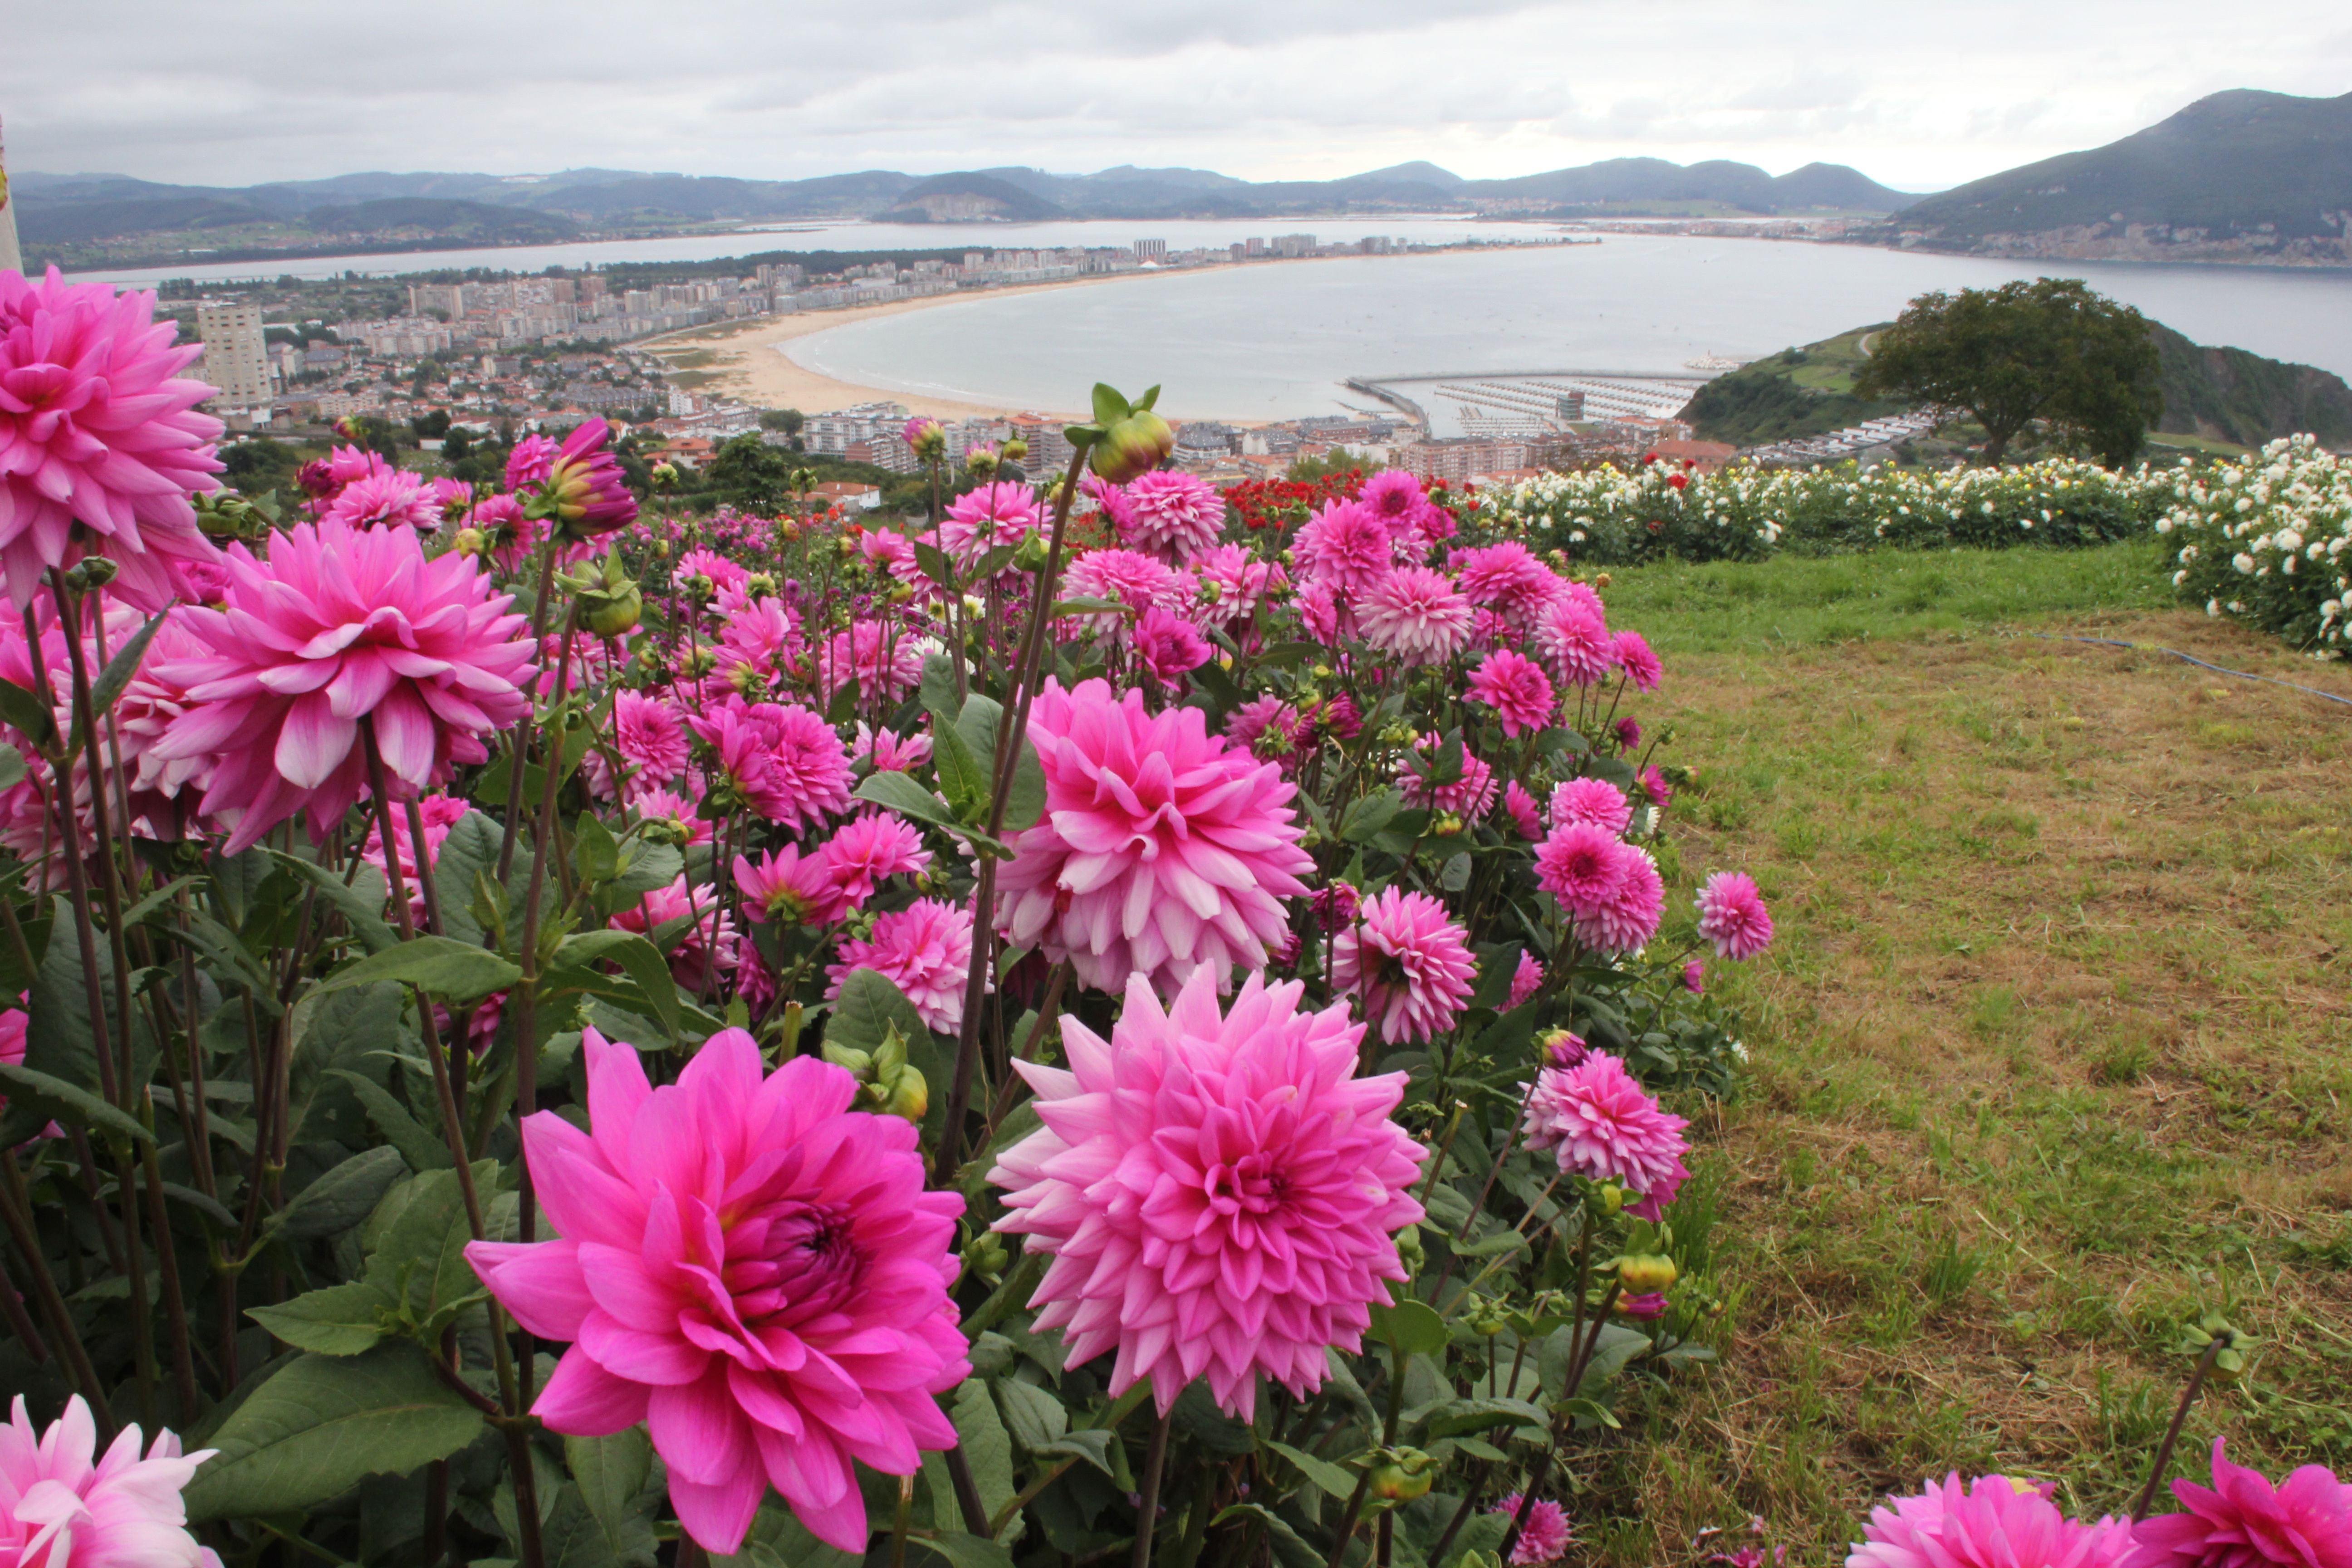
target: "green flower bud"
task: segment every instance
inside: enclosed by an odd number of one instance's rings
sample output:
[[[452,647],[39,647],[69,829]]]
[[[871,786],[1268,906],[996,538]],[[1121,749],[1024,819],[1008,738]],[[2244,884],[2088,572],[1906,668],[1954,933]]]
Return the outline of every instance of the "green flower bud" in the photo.
[[[1026,458],[1029,450],[1025,440],[1016,436],[1004,441],[999,448],[999,458],[1003,463],[1019,463]]]
[[[1656,1254],[1625,1258],[1620,1261],[1618,1270],[1621,1285],[1626,1294],[1643,1295],[1662,1292],[1671,1288],[1679,1275],[1672,1258]]]
[[[1419,1225],[1409,1226],[1396,1237],[1395,1241],[1401,1265],[1405,1268],[1408,1277],[1417,1276],[1425,1264],[1426,1256]]]
[[[456,552],[468,556],[479,556],[487,546],[487,537],[481,530],[471,527],[458,530],[453,538],[452,548]]]
[[[1020,571],[1033,574],[1043,570],[1048,562],[1050,552],[1047,543],[1035,529],[1028,530],[1016,548],[1013,560],[1013,566]]]
[[[636,583],[627,582],[617,591],[602,589],[581,595],[579,604],[583,622],[588,629],[599,637],[611,637],[624,636],[636,628],[642,618],[642,596]]]
[[[925,1076],[913,1065],[902,1061],[887,1082],[877,1086],[882,1089],[881,1108],[887,1112],[919,1125],[928,1110],[929,1089]]]
[[[1124,483],[1157,468],[1173,451],[1174,435],[1167,421],[1148,408],[1135,410],[1108,426],[1091,448],[1088,461],[1095,473],[1110,483]]]
[[[1407,1503],[1428,1494],[1437,1476],[1437,1462],[1429,1455],[1414,1448],[1386,1449],[1370,1474],[1369,1494],[1387,1504]]]
[[[120,569],[113,560],[101,555],[89,555],[63,573],[68,586],[79,591],[86,591],[106,585],[113,581]]]

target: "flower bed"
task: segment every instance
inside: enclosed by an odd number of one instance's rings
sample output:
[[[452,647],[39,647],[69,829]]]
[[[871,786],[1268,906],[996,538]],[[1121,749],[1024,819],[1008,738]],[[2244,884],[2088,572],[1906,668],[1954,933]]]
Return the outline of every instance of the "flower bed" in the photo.
[[[2259,455],[2176,477],[2169,491],[2170,505],[2154,526],[2176,553],[2173,583],[2184,600],[2202,605],[2210,616],[2227,616],[2322,656],[2342,657],[2347,647],[2346,623],[2352,607],[2352,462],[2326,452],[2307,436],[2270,443]]]

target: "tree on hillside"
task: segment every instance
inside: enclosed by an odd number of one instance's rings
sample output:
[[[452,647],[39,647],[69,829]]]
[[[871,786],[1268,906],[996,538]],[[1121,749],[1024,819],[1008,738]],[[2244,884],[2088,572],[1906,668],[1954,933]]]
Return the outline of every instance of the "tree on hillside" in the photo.
[[[723,500],[747,510],[772,515],[784,505],[790,494],[793,462],[787,454],[763,441],[758,434],[747,433],[732,438],[720,447],[706,471],[707,485]]]
[[[1914,300],[1894,326],[1871,340],[1869,359],[1855,379],[1855,394],[1864,397],[1888,397],[1967,411],[1989,434],[1985,460],[1998,465],[2013,437],[2039,419],[2069,444],[2116,467],[2139,454],[2148,428],[2161,417],[2160,359],[2147,320],[2137,310],[2098,295],[2081,280],[2043,278],[1993,289],[1927,293]]]

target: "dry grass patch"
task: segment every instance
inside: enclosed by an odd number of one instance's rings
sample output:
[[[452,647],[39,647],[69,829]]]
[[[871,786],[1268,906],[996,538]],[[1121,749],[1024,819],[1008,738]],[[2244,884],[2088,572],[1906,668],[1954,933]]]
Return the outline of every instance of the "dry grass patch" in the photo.
[[[2122,1511],[2143,1476],[2187,1365],[2170,1348],[2197,1310],[2220,1306],[2265,1342],[2255,1373],[2194,1415],[2177,1469],[2194,1464],[2215,1433],[2266,1468],[2352,1460],[2352,1032],[2344,952],[2352,945],[2352,823],[2345,784],[2352,709],[2142,652],[2044,640],[1991,628],[1889,640],[1864,620],[1857,638],[1735,641],[1670,612],[1623,618],[1670,651],[1664,717],[1702,776],[1678,805],[1685,881],[1726,866],[1752,869],[1773,902],[1780,941],[1748,972],[1714,975],[1753,1022],[1754,1083],[1714,1121],[1704,1173],[1715,1184],[1723,1364],[1660,1395],[1647,1414],[1651,1441],[1583,1468],[1591,1512],[1647,1515],[1602,1533],[1597,1561],[1685,1563],[1695,1531],[1764,1515],[1798,1563],[1836,1562],[1872,1496],[1958,1467],[2054,1479],[2072,1507]],[[2352,697],[2352,678],[2195,614],[2088,607],[2032,629],[2142,641]]]

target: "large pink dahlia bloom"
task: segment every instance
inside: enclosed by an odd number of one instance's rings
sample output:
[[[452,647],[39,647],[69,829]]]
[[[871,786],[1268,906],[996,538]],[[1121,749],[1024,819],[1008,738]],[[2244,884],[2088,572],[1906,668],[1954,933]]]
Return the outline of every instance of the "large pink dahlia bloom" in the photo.
[[[1473,618],[1471,605],[1442,573],[1418,565],[1395,569],[1366,592],[1357,610],[1362,636],[1377,649],[1394,656],[1404,668],[1444,662],[1467,647]]]
[[[101,1458],[96,1458],[96,1424],[80,1395],[71,1397],[59,1419],[37,1434],[21,1394],[13,1400],[10,1424],[0,1427],[0,1563],[28,1568],[221,1568],[220,1559],[187,1531],[182,1491],[213,1449],[183,1454],[179,1439],[168,1430],[160,1432],[142,1458],[139,1426],[125,1426]]]
[[[2000,1475],[1987,1475],[1967,1483],[1955,1472],[1939,1484],[1930,1483],[1923,1494],[1893,1499],[1874,1510],[1864,1528],[1865,1542],[1855,1543],[1846,1561],[1846,1568],[2115,1568],[2129,1547],[2130,1525],[2110,1517],[2089,1524],[2067,1518],[2048,1498],[2043,1488]]]
[[[845,1551],[864,1551],[868,1523],[852,1459],[893,1476],[915,1473],[921,1450],[952,1447],[957,1434],[932,1397],[969,1373],[949,1286],[959,1269],[952,1244],[960,1195],[926,1190],[916,1128],[901,1119],[850,1110],[858,1085],[846,1070],[804,1056],[766,1075],[752,1036],[732,1028],[711,1037],[670,1087],[650,1088],[635,1047],[587,1033],[589,1131],[544,1111],[523,1121],[524,1152],[556,1240],[530,1244],[471,1243],[467,1256],[491,1291],[531,1333],[571,1343],[532,1410],[554,1432],[608,1436],[644,1420],[668,1469],[670,1499],[688,1533],[711,1552],[734,1552],[771,1483],[815,1536]]]
[[[1465,694],[1467,700],[1494,709],[1507,737],[1515,739],[1545,727],[1557,706],[1553,686],[1539,666],[1518,652],[1506,648],[1490,653],[1471,675]]]
[[[1719,957],[1741,963],[1761,952],[1773,939],[1774,927],[1766,904],[1753,879],[1743,873],[1721,872],[1711,876],[1696,896],[1698,934],[1714,946]]]
[[[2133,1531],[2134,1552],[2121,1560],[2126,1568],[2352,1568],[2352,1483],[2341,1482],[2323,1465],[2299,1467],[2276,1489],[2259,1472],[2226,1460],[2223,1440],[2216,1438],[2212,1452],[2212,1489],[2177,1479],[2171,1488],[2187,1512],[2143,1520]]]
[[[66,284],[53,266],[39,283],[0,269],[0,573],[19,612],[28,604],[45,568],[69,563],[92,549],[113,558],[121,571],[111,592],[143,609],[157,611],[177,595],[184,565],[218,559],[196,526],[190,493],[217,488],[214,446],[224,426],[194,407],[215,389],[180,374],[203,351],[174,346],[175,328],[152,321],[155,295],[139,290],[117,295],[106,283]]]
[[[1614,1055],[1592,1050],[1573,1066],[1541,1068],[1534,1086],[1520,1086],[1527,1095],[1524,1126],[1527,1146],[1532,1150],[1552,1150],[1562,1170],[1597,1181],[1618,1181],[1641,1197],[1626,1210],[1639,1217],[1656,1221],[1690,1173],[1684,1165],[1685,1120],[1664,1110]]]
[[[1154,471],[1139,476],[1125,488],[1128,506],[1118,523],[1122,538],[1130,547],[1180,566],[1215,545],[1224,522],[1225,504],[1219,490],[1196,476],[1174,470]]]
[[[1330,982],[1336,994],[1360,997],[1364,1013],[1386,1044],[1427,1040],[1443,1032],[1467,1005],[1476,968],[1463,928],[1451,920],[1442,903],[1428,895],[1391,887],[1361,904],[1352,921],[1335,934],[1330,952]]]
[[[446,779],[454,764],[487,760],[482,737],[521,720],[530,705],[517,685],[530,661],[530,643],[516,637],[524,624],[467,555],[453,552],[427,561],[417,533],[408,528],[359,530],[327,522],[298,525],[275,540],[266,562],[232,544],[224,609],[182,608],[174,618],[205,646],[205,654],[159,666],[158,679],[183,688],[189,705],[150,750],[159,759],[217,757],[201,809],[235,826],[226,849],[236,854],[297,811],[307,811],[313,837],[321,838],[357,798],[368,773],[358,725],[370,719],[390,782],[416,795]]]
[[[970,909],[934,899],[923,899],[906,909],[878,916],[868,940],[845,939],[840,943],[838,962],[828,966],[828,1000],[836,999],[850,973],[858,968],[873,969],[896,984],[912,1003],[927,1028],[951,1034],[961,1026],[972,949],[974,923]]]
[[[1028,724],[1046,780],[1045,815],[1013,841],[1016,855],[1000,872],[1000,927],[1013,942],[1072,963],[1081,984],[1117,993],[1139,972],[1167,994],[1205,966],[1223,990],[1234,964],[1260,968],[1285,931],[1281,900],[1307,892],[1298,877],[1314,864],[1298,844],[1304,830],[1287,804],[1297,791],[1275,767],[1207,732],[1202,711],[1188,707],[1150,715],[1139,689],[1118,695],[1097,679],[1067,691],[1050,679],[1037,696]]]
[[[1249,977],[1222,1016],[1211,976],[1196,972],[1166,1012],[1140,973],[1129,983],[1124,1010],[1108,1043],[1072,1017],[1061,1026],[1069,1069],[1015,1063],[1034,1091],[1043,1128],[1003,1152],[987,1179],[1008,1191],[999,1231],[1024,1234],[1054,1259],[1033,1300],[1038,1330],[1063,1330],[1072,1367],[1114,1350],[1113,1394],[1148,1375],[1163,1415],[1188,1384],[1204,1373],[1221,1407],[1251,1420],[1260,1371],[1302,1394],[1322,1384],[1328,1347],[1358,1351],[1372,1303],[1387,1301],[1387,1281],[1405,1279],[1391,1237],[1423,1214],[1410,1191],[1426,1152],[1389,1119],[1403,1094],[1404,1074],[1353,1077],[1361,1029],[1340,1006],[1302,1013],[1303,984]]]

